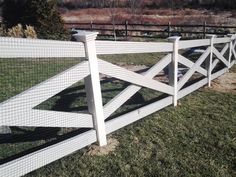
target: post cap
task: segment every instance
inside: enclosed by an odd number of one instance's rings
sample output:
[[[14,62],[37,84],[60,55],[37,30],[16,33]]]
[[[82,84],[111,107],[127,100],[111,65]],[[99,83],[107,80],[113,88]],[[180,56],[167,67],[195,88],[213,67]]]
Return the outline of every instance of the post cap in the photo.
[[[166,39],[171,42],[176,42],[180,40],[182,38],[179,36],[173,36]]]
[[[212,39],[218,37],[216,35],[212,34],[206,34],[206,36],[208,39]]]
[[[86,42],[95,40],[98,34],[98,32],[87,31],[81,30],[74,30],[73,28],[72,32],[76,32],[77,33],[72,36],[75,37],[76,40],[80,42]]]
[[[234,39],[236,38],[236,34],[227,34],[227,37],[231,37],[229,38]]]

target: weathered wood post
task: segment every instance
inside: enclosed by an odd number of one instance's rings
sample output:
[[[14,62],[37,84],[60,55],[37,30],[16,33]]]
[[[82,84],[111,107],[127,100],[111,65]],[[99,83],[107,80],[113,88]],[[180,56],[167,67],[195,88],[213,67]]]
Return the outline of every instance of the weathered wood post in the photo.
[[[93,28],[93,21],[91,19],[90,24],[90,29],[92,32]]]
[[[211,87],[212,74],[212,70],[213,54],[214,40],[216,37],[216,35],[206,35],[206,37],[210,39],[210,57],[207,63],[206,64],[207,69],[208,73],[207,76],[208,74],[208,87]]]
[[[88,59],[89,63],[90,75],[86,78],[85,79],[85,86],[89,111],[93,116],[94,128],[95,126],[98,141],[100,146],[103,146],[107,144],[105,126],[105,120],[104,116],[102,98],[100,81],[99,74],[98,64],[96,51],[95,40],[97,36],[98,32],[92,32],[78,31],[78,33],[74,35],[74,36],[78,42],[83,42],[85,46],[86,58]]]
[[[172,60],[171,64],[169,64],[168,73],[169,71],[168,77],[169,75],[169,83],[172,87],[173,85],[173,102],[174,106],[177,106],[178,96],[178,59],[179,51],[178,53],[179,47],[179,41],[181,37],[177,36],[172,37],[168,38],[169,41],[173,43],[173,47]]]
[[[171,35],[171,24],[172,23],[168,22],[168,37],[172,36]]]
[[[116,32],[116,27],[114,22],[112,23],[113,27],[113,33],[114,39],[116,42],[117,37]]]
[[[203,27],[203,35],[205,39],[206,37],[206,31],[207,33],[206,29],[206,26],[207,24],[205,20]]]
[[[128,21],[126,19],[125,24],[125,35],[127,39],[128,36]]]

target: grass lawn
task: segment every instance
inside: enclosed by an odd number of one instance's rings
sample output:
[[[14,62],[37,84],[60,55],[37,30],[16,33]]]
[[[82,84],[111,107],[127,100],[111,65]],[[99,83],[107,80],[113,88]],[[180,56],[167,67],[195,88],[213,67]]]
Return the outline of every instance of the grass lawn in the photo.
[[[108,155],[100,156],[92,156],[88,155],[88,148],[84,148],[75,153],[31,173],[25,176],[60,176],[64,177],[79,176],[89,177],[90,176],[135,176],[210,176],[214,177],[219,176],[236,176],[236,95],[229,93],[221,93],[205,88],[198,91],[180,100],[180,105],[175,108],[171,106],[153,114],[141,120],[115,132],[111,136],[119,141],[119,144],[114,151]],[[76,61],[72,60],[65,62],[54,61],[57,63],[40,62],[27,64],[22,63],[18,65],[11,65],[7,64],[5,60],[0,60],[0,69],[10,66],[13,68],[3,70],[0,81],[2,89],[0,97],[1,101],[47,78],[70,66],[74,65]],[[36,137],[34,128],[23,128],[20,130],[15,128],[14,133],[26,138],[28,135],[29,139],[23,142],[0,143],[0,156],[1,160],[27,149],[55,141],[62,137],[55,132],[56,136],[42,137]],[[62,111],[78,111],[81,106],[85,109],[85,94],[80,82],[70,88],[68,92],[64,91],[40,106],[45,109],[61,110],[65,104],[59,101],[62,97],[69,105]],[[152,65],[160,56],[153,54],[144,54],[140,55],[121,55],[117,57],[112,56],[100,57],[112,62],[117,62]],[[134,102],[126,104],[118,113],[128,109],[132,109],[143,105],[160,94],[146,89],[142,89],[134,98]],[[102,84],[104,104],[123,89],[125,83],[118,81],[107,82]],[[10,80],[10,85],[5,84],[7,78],[18,80],[17,74],[21,75],[21,82],[18,84]],[[33,82],[28,82],[34,78],[40,78]],[[231,70],[236,72],[236,66]],[[29,75],[29,71],[33,72]],[[47,131],[55,131],[51,129]]]
[[[109,176],[201,176],[236,176],[236,114],[236,95],[217,93],[213,91],[201,90],[181,100],[181,106],[175,108],[169,107],[133,124],[126,127],[112,134],[112,137],[117,139],[120,143],[116,150],[110,154],[105,156],[90,156],[86,154],[87,149],[85,148],[72,155],[55,162],[26,176]]]

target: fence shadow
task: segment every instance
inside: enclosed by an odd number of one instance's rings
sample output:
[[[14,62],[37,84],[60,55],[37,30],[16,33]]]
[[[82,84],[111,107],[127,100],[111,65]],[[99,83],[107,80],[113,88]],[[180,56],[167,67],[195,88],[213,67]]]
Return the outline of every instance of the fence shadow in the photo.
[[[31,127],[32,128],[20,127],[11,127],[13,134],[0,135],[0,145],[12,143],[12,144],[17,143],[31,142],[33,143],[37,141],[45,141],[45,143],[36,147],[30,148],[21,152],[0,160],[0,165],[10,161],[39,150],[64,140],[80,134],[91,129],[79,128],[64,128],[71,131],[65,133],[59,134],[62,128],[53,128],[39,127],[35,128]],[[73,112],[77,112],[86,111],[88,108],[86,103],[81,106],[72,107],[73,103],[81,99],[86,102],[86,96],[85,89],[84,85],[76,85],[64,90],[56,95],[54,96],[59,98],[54,103],[50,110],[55,111]],[[115,92],[120,92],[130,84],[127,83],[122,83],[122,88],[103,88],[102,93],[105,99],[109,99],[114,98],[108,93]],[[124,104],[129,105],[133,105],[139,103],[145,103],[145,100],[141,94],[137,93],[132,99],[129,100]],[[116,79],[112,78],[106,78],[106,80],[102,80],[101,85],[112,82],[116,82]]]
[[[42,128],[40,128],[35,131],[20,135],[12,135],[11,139],[5,141],[5,143],[17,143],[21,142],[20,140],[36,141],[37,140],[52,140],[36,147],[31,148],[19,153],[13,155],[3,159],[0,159],[0,165],[9,162],[13,160],[24,156],[37,151],[55,144],[78,135],[92,129],[85,128],[81,128],[66,134],[59,136],[55,134],[54,128],[51,129],[51,133],[53,134],[50,135],[46,134],[42,135],[42,132],[46,129]]]
[[[23,127],[11,127],[13,134],[9,135],[0,135],[0,144],[15,143],[34,142],[42,140],[46,142],[43,144],[29,149],[19,153],[3,159],[0,159],[0,165],[31,153],[52,145],[64,140],[80,134],[92,129],[80,128],[68,128],[69,131],[65,133],[59,134],[62,128],[53,128],[37,127],[32,130],[28,130]],[[75,107],[72,106],[73,104],[78,98],[86,101],[86,96],[85,89],[84,85],[77,85],[69,88],[55,95],[61,98],[57,99],[50,110],[58,111],[71,112],[77,112],[86,111],[88,108],[86,102],[84,105]],[[122,115],[135,110],[146,105],[150,104],[163,99],[170,96],[166,94],[162,94],[152,99],[146,100],[140,92],[137,92],[133,97],[125,102],[124,106],[129,106],[134,105],[131,107],[121,112],[116,112],[109,117],[106,121],[108,121]],[[121,91],[130,84],[124,82],[121,88],[103,88],[102,93],[105,98],[110,99],[112,96],[106,93],[116,92]],[[205,77],[200,77],[193,80],[187,82],[183,89],[199,81]],[[117,80],[113,78],[108,78],[101,81],[101,85],[112,82]],[[141,71],[137,71],[137,73],[141,73],[147,69]]]

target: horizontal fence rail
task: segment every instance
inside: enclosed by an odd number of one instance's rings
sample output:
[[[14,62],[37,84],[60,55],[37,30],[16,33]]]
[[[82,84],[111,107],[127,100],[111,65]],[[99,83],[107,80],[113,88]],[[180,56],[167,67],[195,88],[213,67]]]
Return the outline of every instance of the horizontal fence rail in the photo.
[[[191,35],[195,35],[195,37],[199,36],[205,38],[207,34],[226,35],[229,33],[236,33],[236,26],[216,25],[210,25],[206,23],[193,25],[189,24],[171,24],[170,22],[167,24],[134,24],[127,21],[124,23],[97,23],[92,21],[87,23],[68,22],[64,24],[66,28],[71,29],[98,31],[100,32],[99,36],[116,37],[136,37],[155,38],[156,36],[163,37],[175,35],[181,35],[184,37],[191,37]]]
[[[1,60],[8,61],[17,58],[22,61],[33,62],[35,57],[39,61],[44,61],[45,56],[50,61],[56,58],[76,58],[79,62],[79,58],[85,58],[81,62],[61,72],[1,103],[0,106],[0,126],[10,129],[11,126],[22,127],[53,127],[76,128],[87,128],[86,130],[71,137],[18,158],[12,159],[0,165],[0,176],[21,176],[74,152],[86,146],[98,141],[101,146],[106,145],[106,135],[164,108],[171,105],[177,106],[177,101],[182,98],[205,85],[211,86],[212,81],[226,72],[236,63],[236,35],[229,35],[223,38],[218,38],[214,35],[208,36],[208,39],[182,41],[179,37],[171,37],[168,42],[124,42],[102,41],[94,41],[98,33],[88,32],[82,32],[78,31],[74,36],[77,42],[70,42],[39,40],[4,38],[0,38]],[[36,109],[38,105],[61,92],[63,92],[72,85],[81,80],[85,86],[86,98],[88,110],[84,112],[66,112],[51,110]],[[131,53],[162,53],[163,57],[154,65],[145,71],[140,73],[134,72],[106,61],[96,58],[98,54],[106,55],[115,54],[128,54]],[[113,114],[133,96],[143,88],[147,88],[154,92],[159,92],[160,98],[148,104],[143,105],[129,112],[114,117]],[[107,78],[114,78],[130,84],[125,84],[123,90],[103,105],[100,73]],[[167,79],[164,81],[160,79],[159,75],[165,75]]]
[[[49,57],[58,57],[62,58],[69,57],[85,57],[84,47],[83,43],[73,42],[56,41],[52,40],[42,40],[24,39],[14,38],[0,37],[0,41],[1,41],[0,45],[1,53],[1,58],[37,58],[44,57],[42,58]]]
[[[172,44],[163,42],[162,43],[148,42],[150,43],[140,42],[125,42],[115,41],[117,42],[111,41],[96,41],[97,53],[98,54],[124,54],[137,53],[138,50],[140,54],[141,53],[146,53],[165,52],[171,52],[172,50]]]

